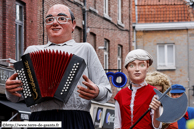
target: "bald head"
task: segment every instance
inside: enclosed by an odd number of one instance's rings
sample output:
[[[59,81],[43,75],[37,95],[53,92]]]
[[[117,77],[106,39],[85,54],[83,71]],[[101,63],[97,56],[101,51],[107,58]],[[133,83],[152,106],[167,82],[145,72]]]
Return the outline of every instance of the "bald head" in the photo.
[[[73,12],[71,11],[69,7],[63,4],[56,4],[52,6],[51,6],[47,13],[47,17],[49,14],[48,13],[49,11],[54,9],[61,8],[65,9],[69,11],[70,19],[71,17],[72,22],[72,24],[75,19]]]
[[[76,21],[74,20],[74,16],[72,16],[73,14],[67,6],[62,4],[55,4],[57,5],[53,5],[48,11],[46,17],[47,19],[52,18],[54,18],[52,24],[48,24],[46,25],[46,29],[49,40],[50,41],[54,43],[62,43],[72,39],[72,33],[74,30],[76,25]],[[65,23],[61,23],[58,19],[58,18],[62,18],[61,17],[68,19]]]

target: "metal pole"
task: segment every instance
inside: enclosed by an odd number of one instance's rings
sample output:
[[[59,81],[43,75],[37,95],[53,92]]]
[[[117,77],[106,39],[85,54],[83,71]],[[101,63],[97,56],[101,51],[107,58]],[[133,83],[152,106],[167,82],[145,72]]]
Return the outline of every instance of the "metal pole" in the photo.
[[[86,22],[87,24],[87,20],[86,7],[86,0],[84,0],[84,6],[82,10],[83,10],[83,42],[86,42],[87,40],[87,32],[86,34],[87,27]]]
[[[9,119],[8,122],[10,121],[18,115],[18,113],[17,113]]]

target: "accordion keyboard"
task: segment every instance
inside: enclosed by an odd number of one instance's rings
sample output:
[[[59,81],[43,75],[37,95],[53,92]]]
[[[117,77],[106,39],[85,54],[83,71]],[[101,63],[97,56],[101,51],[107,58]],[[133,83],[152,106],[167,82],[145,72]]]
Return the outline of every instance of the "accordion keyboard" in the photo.
[[[24,98],[31,97],[32,96],[29,85],[28,86],[28,82],[24,71],[24,68],[23,68],[20,70],[15,71],[18,73],[18,79],[22,81],[23,85],[22,88],[23,86],[23,92]]]

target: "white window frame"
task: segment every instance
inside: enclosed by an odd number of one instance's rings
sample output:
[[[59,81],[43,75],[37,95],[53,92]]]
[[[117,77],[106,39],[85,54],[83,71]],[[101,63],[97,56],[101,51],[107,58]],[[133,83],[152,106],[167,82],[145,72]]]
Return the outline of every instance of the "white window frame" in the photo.
[[[108,65],[109,67],[109,62],[108,64],[109,60],[109,57],[108,59],[109,53],[108,55],[109,51],[108,49],[109,47],[109,41],[105,39],[104,42],[104,48],[105,46],[104,55],[104,69],[109,69]],[[108,70],[105,71],[108,72]],[[107,57],[107,58],[106,59],[106,57]]]
[[[124,27],[124,24],[122,22],[122,0],[118,0],[118,16],[117,21],[118,25],[121,25],[119,26]]]
[[[161,43],[157,44],[157,70],[172,70],[176,69],[175,64],[176,60],[175,62],[175,44],[171,43],[163,44],[165,43]],[[173,59],[174,61],[172,65],[168,65],[168,58],[167,47],[168,45],[172,45],[173,47]],[[159,62],[159,58],[160,60],[159,55],[160,57],[159,52],[159,46],[164,46],[164,52],[165,56],[164,54],[165,60],[164,65],[160,65]]]
[[[120,71],[121,73],[122,63],[122,46],[120,45],[118,45],[118,49],[117,60],[117,69],[120,69],[119,73]],[[117,80],[115,80],[119,83],[121,83],[122,79],[121,77],[117,77]],[[121,88],[117,88],[118,91],[122,89]],[[119,63],[120,61],[120,65]],[[119,66],[120,66],[120,67],[119,68]]]
[[[109,8],[108,4],[109,0],[104,0],[104,15],[110,16],[109,15]]]
[[[122,46],[121,45],[118,45],[118,55],[117,55],[117,69],[121,69],[122,67],[121,66],[122,65]],[[119,65],[119,61],[120,61],[120,65]],[[120,66],[120,67],[119,66]]]
[[[112,19],[109,15],[109,0],[104,0],[104,16],[107,20],[112,21]]]
[[[122,23],[122,3],[121,5],[122,0],[118,0],[118,22]]]
[[[16,16],[15,23],[15,28],[16,26],[15,30],[16,32],[15,31],[16,36],[15,34],[16,38],[15,36],[16,40],[14,41],[16,41],[15,46],[16,44],[16,49],[15,58],[17,61],[20,60],[20,59],[24,52],[24,5],[20,4],[22,3],[16,2],[16,6],[15,7],[17,6],[22,7],[22,12],[21,10],[22,14],[22,20],[18,20]],[[21,31],[19,31],[19,27],[21,27]],[[16,12],[17,14],[17,9]]]

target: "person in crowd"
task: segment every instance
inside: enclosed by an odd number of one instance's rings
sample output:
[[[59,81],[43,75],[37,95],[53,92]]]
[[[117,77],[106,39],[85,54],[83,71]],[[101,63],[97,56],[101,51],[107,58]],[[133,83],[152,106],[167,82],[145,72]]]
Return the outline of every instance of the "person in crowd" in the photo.
[[[55,99],[48,100],[32,106],[30,107],[31,109],[30,121],[62,121],[62,129],[94,129],[93,123],[89,112],[91,105],[91,100],[98,101],[96,102],[104,103],[108,101],[112,95],[111,86],[104,70],[93,47],[88,43],[76,43],[72,38],[72,34],[76,26],[76,21],[74,16],[71,10],[66,5],[60,4],[56,4],[51,7],[48,11],[45,18],[45,25],[48,38],[48,43],[45,45],[38,45],[30,46],[26,49],[24,54],[29,53],[36,51],[43,50],[54,50],[63,51],[74,54],[84,59],[86,63],[86,68],[83,73],[83,76],[79,80],[77,86],[70,97],[67,103],[64,103]],[[24,99],[20,92],[23,90],[21,80],[16,80],[17,75],[19,74],[15,73],[7,80],[5,85],[7,98],[13,102],[17,102]]]
[[[194,108],[192,107],[188,107],[187,111],[183,117],[177,121],[178,123],[178,128],[181,129],[186,129],[186,122],[189,120],[194,119]],[[172,98],[177,98],[182,96],[185,91],[185,87],[183,85],[177,84],[175,84],[171,86],[171,90],[170,93]]]
[[[128,77],[130,81],[130,85],[125,88],[124,88],[118,92],[114,99],[115,99],[115,115],[114,128],[117,129],[128,129],[148,110],[149,106],[151,109],[135,126],[134,128],[139,129],[160,129],[162,126],[162,122],[160,122],[156,120],[160,115],[160,113],[159,108],[161,104],[160,101],[158,101],[154,91],[154,87],[147,83],[146,82],[145,80],[148,69],[152,64],[153,60],[151,55],[146,51],[142,49],[135,49],[137,50],[133,50],[128,53],[125,59],[125,68],[127,69],[128,73]]]
[[[147,73],[145,81],[149,84],[153,86],[162,93],[164,93],[171,85],[171,83],[169,77],[165,74],[161,72],[155,71],[151,72],[149,72]],[[178,129],[178,123],[176,122],[172,123],[162,123],[162,129]],[[160,112],[161,110],[161,114],[163,110],[162,106]],[[169,92],[166,94],[170,96],[170,93]]]

